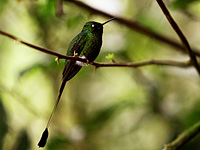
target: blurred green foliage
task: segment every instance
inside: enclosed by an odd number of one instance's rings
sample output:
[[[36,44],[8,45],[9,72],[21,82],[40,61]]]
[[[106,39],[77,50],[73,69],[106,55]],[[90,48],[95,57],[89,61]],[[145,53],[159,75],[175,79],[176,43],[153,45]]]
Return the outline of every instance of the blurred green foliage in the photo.
[[[2,104],[1,94],[0,96],[0,112],[1,116],[0,127],[1,131],[0,129],[0,149],[3,149],[3,145],[4,139],[5,136],[8,131],[7,116],[7,114],[3,105]]]
[[[185,69],[173,67],[151,66],[140,68],[122,68],[118,67],[100,68],[95,72],[93,66],[84,67],[66,86],[61,102],[51,125],[49,138],[46,149],[51,150],[122,150],[153,150],[162,149],[164,144],[170,142],[180,133],[200,120],[200,93],[199,78],[194,68]],[[0,150],[36,149],[38,141],[53,107],[61,82],[64,60],[60,60],[58,66],[54,57],[19,44],[5,37],[0,36],[0,119]],[[0,0],[0,29],[16,36],[28,42],[51,49],[62,54],[66,54],[67,47],[72,38],[80,32],[85,22],[91,20],[102,22],[108,19],[90,13],[68,2],[63,4],[65,15],[61,17],[56,16],[56,2],[52,0],[27,1],[23,0]],[[171,47],[133,31],[114,21],[104,26],[103,46],[96,62],[135,62],[144,60],[155,59],[187,60],[188,56],[178,52]],[[156,2],[147,0],[141,1],[134,0],[120,1],[111,1],[106,2],[97,1],[106,6],[103,11],[114,11],[111,13],[127,18],[132,18],[153,30],[177,40],[177,36],[164,17]],[[171,10],[171,12],[188,39],[192,47],[200,48],[199,22],[186,16],[176,9]],[[186,7],[191,14],[198,17],[199,9],[198,1],[182,1],[177,0],[168,2],[168,6]],[[198,137],[181,149],[185,150],[199,150],[200,146]],[[94,5],[90,0],[87,4]]]
[[[30,142],[28,134],[26,131],[22,131],[20,136],[18,138],[16,142],[16,145],[14,146],[16,150],[29,150],[30,148]]]
[[[175,0],[172,4],[173,7],[176,8],[184,8],[189,7],[189,5],[195,2],[198,2],[200,0]]]

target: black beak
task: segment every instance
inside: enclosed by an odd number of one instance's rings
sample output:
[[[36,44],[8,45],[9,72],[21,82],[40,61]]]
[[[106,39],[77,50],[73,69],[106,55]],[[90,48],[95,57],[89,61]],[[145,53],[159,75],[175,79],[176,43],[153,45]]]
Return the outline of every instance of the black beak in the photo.
[[[116,17],[112,18],[108,20],[101,24],[104,25],[109,22],[117,18],[114,18]]]

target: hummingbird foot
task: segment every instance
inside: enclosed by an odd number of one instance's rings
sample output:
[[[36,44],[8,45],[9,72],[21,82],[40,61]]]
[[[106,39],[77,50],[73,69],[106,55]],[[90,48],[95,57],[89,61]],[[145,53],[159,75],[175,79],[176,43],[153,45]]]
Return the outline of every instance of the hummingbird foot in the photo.
[[[78,57],[78,52],[77,54],[74,50],[74,54],[73,57]]]

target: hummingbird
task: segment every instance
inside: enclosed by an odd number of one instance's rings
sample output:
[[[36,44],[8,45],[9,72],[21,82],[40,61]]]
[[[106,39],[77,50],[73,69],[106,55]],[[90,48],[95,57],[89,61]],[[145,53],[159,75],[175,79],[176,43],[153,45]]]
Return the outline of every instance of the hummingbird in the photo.
[[[57,108],[62,94],[67,81],[68,81],[72,78],[79,72],[82,67],[93,62],[99,54],[102,44],[103,26],[109,22],[115,19],[116,18],[111,18],[103,23],[99,23],[94,21],[87,22],[84,26],[81,32],[73,38],[73,39],[70,43],[67,51],[67,55],[70,56],[74,56],[82,58],[87,60],[87,63],[86,63],[79,61],[70,60],[66,60],[64,69],[62,75],[62,82],[57,99],[54,107],[42,136],[38,144],[39,147],[44,147],[46,144],[48,136],[48,128],[50,124],[54,114]]]

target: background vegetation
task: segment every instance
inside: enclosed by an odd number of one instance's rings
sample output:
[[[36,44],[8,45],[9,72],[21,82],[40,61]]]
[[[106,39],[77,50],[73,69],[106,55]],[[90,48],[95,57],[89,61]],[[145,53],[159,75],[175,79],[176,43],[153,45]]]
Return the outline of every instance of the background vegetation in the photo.
[[[145,150],[157,150],[162,149],[164,144],[168,143],[177,137],[182,132],[200,120],[200,90],[198,74],[193,67],[186,68],[152,65],[139,68],[122,68],[118,67],[100,68],[95,72],[93,66],[84,67],[66,86],[57,112],[50,127],[50,137],[45,149],[50,150]],[[0,36],[0,149],[9,150],[32,150],[37,148],[37,144],[51,112],[61,83],[61,76],[65,61],[61,59],[58,66],[54,57],[40,52],[20,44],[3,36]],[[64,2],[63,8],[65,16],[56,16],[56,2],[52,0],[0,0],[0,29],[18,37],[33,44],[48,48],[58,53],[65,54],[69,43],[81,30],[85,22],[92,20],[102,22],[108,19],[99,15],[90,13],[71,2]],[[180,52],[175,48],[135,31],[113,20],[104,27],[103,44],[101,52],[96,62],[111,62],[105,57],[112,52],[117,62],[135,62],[153,59],[188,60],[188,55]],[[94,1],[83,1],[89,5],[114,15],[137,21],[151,30],[170,38],[174,41],[180,41],[178,37],[166,19],[156,2],[152,0],[118,0]],[[165,2],[193,48],[200,49],[200,4],[198,0],[169,0]],[[182,150],[196,150],[200,149],[199,136],[182,148]]]

